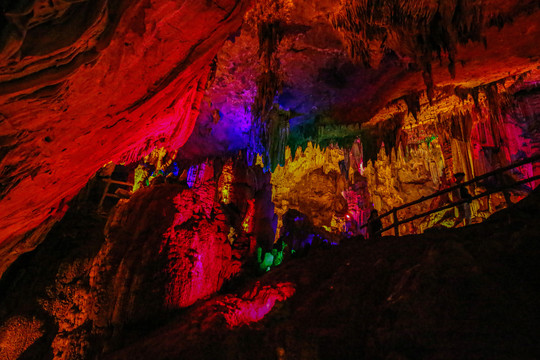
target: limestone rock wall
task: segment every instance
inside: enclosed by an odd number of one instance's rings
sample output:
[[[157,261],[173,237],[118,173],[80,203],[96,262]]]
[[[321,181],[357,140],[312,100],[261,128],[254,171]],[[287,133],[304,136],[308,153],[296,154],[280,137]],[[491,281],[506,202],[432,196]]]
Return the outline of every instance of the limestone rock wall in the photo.
[[[212,60],[227,37],[240,26],[250,1],[201,2],[197,1],[140,1],[105,0],[101,1],[7,1],[0,17],[0,205],[3,213],[0,223],[0,273],[13,261],[12,252],[23,253],[34,247],[23,234],[48,220],[60,218],[66,210],[66,204],[99,168],[110,161],[120,162],[142,158],[157,144],[175,150],[186,141],[194,126],[203,92],[206,86]]]
[[[224,204],[218,193],[212,163],[208,163],[191,189],[185,184],[160,184],[140,189],[128,200],[121,201],[112,211],[106,224],[102,218],[80,206],[74,206],[37,249],[22,257],[10,267],[0,282],[0,354],[7,359],[15,358],[23,353],[32,355],[37,359],[52,357],[67,360],[91,358],[122,343],[128,329],[134,326],[149,326],[164,321],[173,310],[186,307],[217,292],[225,282],[238,275],[255,250],[257,233],[251,226],[244,227],[244,223],[254,222],[253,218],[259,215],[249,204],[258,202],[253,196],[265,183],[265,176],[250,176],[247,166],[234,168],[237,175],[229,189],[233,195],[229,204]]]
[[[278,229],[282,225],[282,217],[288,209],[294,209],[306,214],[316,227],[328,226],[329,228],[336,213],[343,215],[347,210],[347,202],[341,193],[346,189],[346,178],[341,175],[339,161],[344,159],[344,151],[338,148],[328,148],[322,149],[310,142],[305,150],[299,148],[292,159],[290,148],[286,153],[285,165],[277,167],[272,176],[271,182],[273,186],[272,195],[278,217]]]
[[[534,95],[528,89],[533,85],[528,74],[520,78],[507,78],[486,86],[470,89],[455,88],[453,95],[442,96],[436,101],[429,102],[425,94],[419,95],[417,107],[403,101],[379,113],[377,121],[387,121],[399,115],[403,117],[389,156],[382,145],[375,162],[369,162],[364,174],[367,178],[370,192],[375,208],[383,212],[431,194],[452,184],[455,173],[463,172],[468,180],[533,155],[537,152],[538,136],[534,129],[538,126],[538,111]],[[491,177],[476,186],[469,186],[469,193],[475,194],[500,186],[502,181],[510,182],[539,174],[537,165],[529,164],[504,174],[502,178]],[[439,213],[400,227],[401,234],[421,232],[427,227],[443,223],[447,226],[455,226],[453,209],[443,213]],[[480,221],[505,205],[502,193],[495,193],[489,197],[473,201],[471,207],[474,221]],[[403,219],[426,211],[440,203],[452,200],[450,195],[418,204],[399,212],[399,218]],[[509,196],[515,202],[531,191],[530,187],[515,188]],[[385,221],[385,226],[392,224],[389,216]]]
[[[261,277],[246,281],[244,291],[249,292],[249,297],[268,286],[279,291],[295,288],[294,295],[275,306],[265,318],[255,324],[231,329],[221,320],[224,305],[236,312],[245,300],[207,302],[187,311],[179,322],[172,322],[119,351],[108,355],[103,359],[164,359],[168,358],[209,359],[314,359],[418,359],[422,358],[451,359],[459,358],[504,360],[509,358],[532,359],[540,357],[540,347],[537,342],[539,309],[537,305],[539,273],[536,269],[540,257],[538,216],[540,192],[536,192],[511,209],[504,210],[486,222],[476,226],[401,237],[388,237],[380,241],[348,241],[332,249],[312,251],[306,258],[290,261]],[[285,280],[289,283],[287,287],[275,285]]]

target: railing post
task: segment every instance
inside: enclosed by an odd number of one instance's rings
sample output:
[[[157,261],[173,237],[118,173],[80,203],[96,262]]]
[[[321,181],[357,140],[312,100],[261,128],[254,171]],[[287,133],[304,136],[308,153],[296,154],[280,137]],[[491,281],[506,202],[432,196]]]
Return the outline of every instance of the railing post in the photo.
[[[106,185],[102,196],[99,203],[97,210],[99,213],[100,211],[101,213],[104,200],[107,194],[111,183],[110,181],[111,179],[109,178],[103,179],[103,181],[106,182]]]
[[[396,237],[399,237],[399,227],[398,222],[397,211],[394,207],[392,213],[393,217],[394,231]]]
[[[399,236],[399,222],[397,212],[400,210],[436,197],[445,194],[452,192],[458,189],[462,186],[476,186],[479,180],[485,179],[511,169],[530,163],[534,163],[540,159],[540,153],[527,159],[519,161],[506,167],[478,176],[464,183],[458,184],[437,192],[426,197],[422,196],[421,198],[406,204],[396,207],[380,216],[379,219],[389,216],[391,212],[393,216],[393,224],[386,227],[385,230],[390,230],[393,226],[394,230],[395,236]],[[405,224],[428,215],[444,210],[451,209],[456,206],[455,201],[454,201],[449,204],[440,206],[436,208],[420,214],[402,220],[402,223]],[[489,195],[502,191],[504,193],[510,186],[506,184],[503,188],[499,188],[492,190],[486,191],[478,195],[473,196],[471,200],[479,199],[488,196],[488,207],[492,207],[489,200]],[[515,186],[527,183],[532,187],[534,187],[534,181],[540,181],[540,174],[513,183],[512,186]],[[510,196],[505,196],[508,205],[512,204]],[[368,225],[368,222],[359,227],[362,229]],[[491,213],[491,208],[488,209]],[[507,191],[505,192],[509,195]]]

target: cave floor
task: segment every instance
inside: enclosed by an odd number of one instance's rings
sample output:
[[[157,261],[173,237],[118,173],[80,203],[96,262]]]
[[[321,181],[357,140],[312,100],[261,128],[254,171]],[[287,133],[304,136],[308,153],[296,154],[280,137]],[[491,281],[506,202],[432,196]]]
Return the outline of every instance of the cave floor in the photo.
[[[337,247],[312,249],[306,257],[287,260],[279,267],[261,276],[244,275],[212,298],[203,300],[171,317],[167,324],[148,330],[144,324],[134,326],[131,335],[118,350],[109,352],[104,358],[113,359],[389,359],[540,359],[539,328],[540,311],[537,303],[540,293],[540,274],[536,266],[540,260],[540,227],[538,221],[540,210],[540,191],[536,191],[522,201],[493,215],[486,222],[458,229],[432,230],[424,234],[399,237],[384,237],[377,241],[350,239]],[[243,294],[265,286],[275,288],[290,283],[296,291],[289,299],[277,302],[271,312],[260,321],[247,325],[232,327],[224,320],[223,307],[224,292]]]

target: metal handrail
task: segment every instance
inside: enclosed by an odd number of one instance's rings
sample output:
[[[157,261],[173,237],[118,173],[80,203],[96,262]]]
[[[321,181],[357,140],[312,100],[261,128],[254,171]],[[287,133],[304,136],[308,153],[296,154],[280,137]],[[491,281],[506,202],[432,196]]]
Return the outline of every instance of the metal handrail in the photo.
[[[396,236],[399,236],[399,225],[404,224],[437,212],[448,209],[479,198],[495,193],[500,192],[513,187],[540,179],[540,175],[533,176],[529,178],[500,187],[496,189],[484,192],[469,199],[463,199],[425,212],[400,221],[397,216],[397,212],[411,206],[453,191],[470,184],[476,183],[484,179],[533,162],[540,160],[540,153],[525,159],[524,159],[509,165],[484,174],[467,181],[439,191],[428,196],[424,196],[418,199],[403,205],[396,207],[391,210],[384,213],[371,221],[383,218],[391,214],[393,215],[393,223],[379,231],[376,233],[382,233],[393,228]],[[370,223],[368,222],[360,226],[360,230]]]

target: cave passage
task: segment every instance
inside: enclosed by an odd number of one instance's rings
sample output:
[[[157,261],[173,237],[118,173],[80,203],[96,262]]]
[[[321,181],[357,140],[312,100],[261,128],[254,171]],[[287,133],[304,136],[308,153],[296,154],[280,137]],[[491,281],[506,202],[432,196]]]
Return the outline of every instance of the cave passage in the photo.
[[[181,359],[386,359],[540,359],[539,286],[540,80],[540,2],[536,0],[368,0],[231,0],[209,1],[134,0],[2,0],[0,8],[0,360]]]

